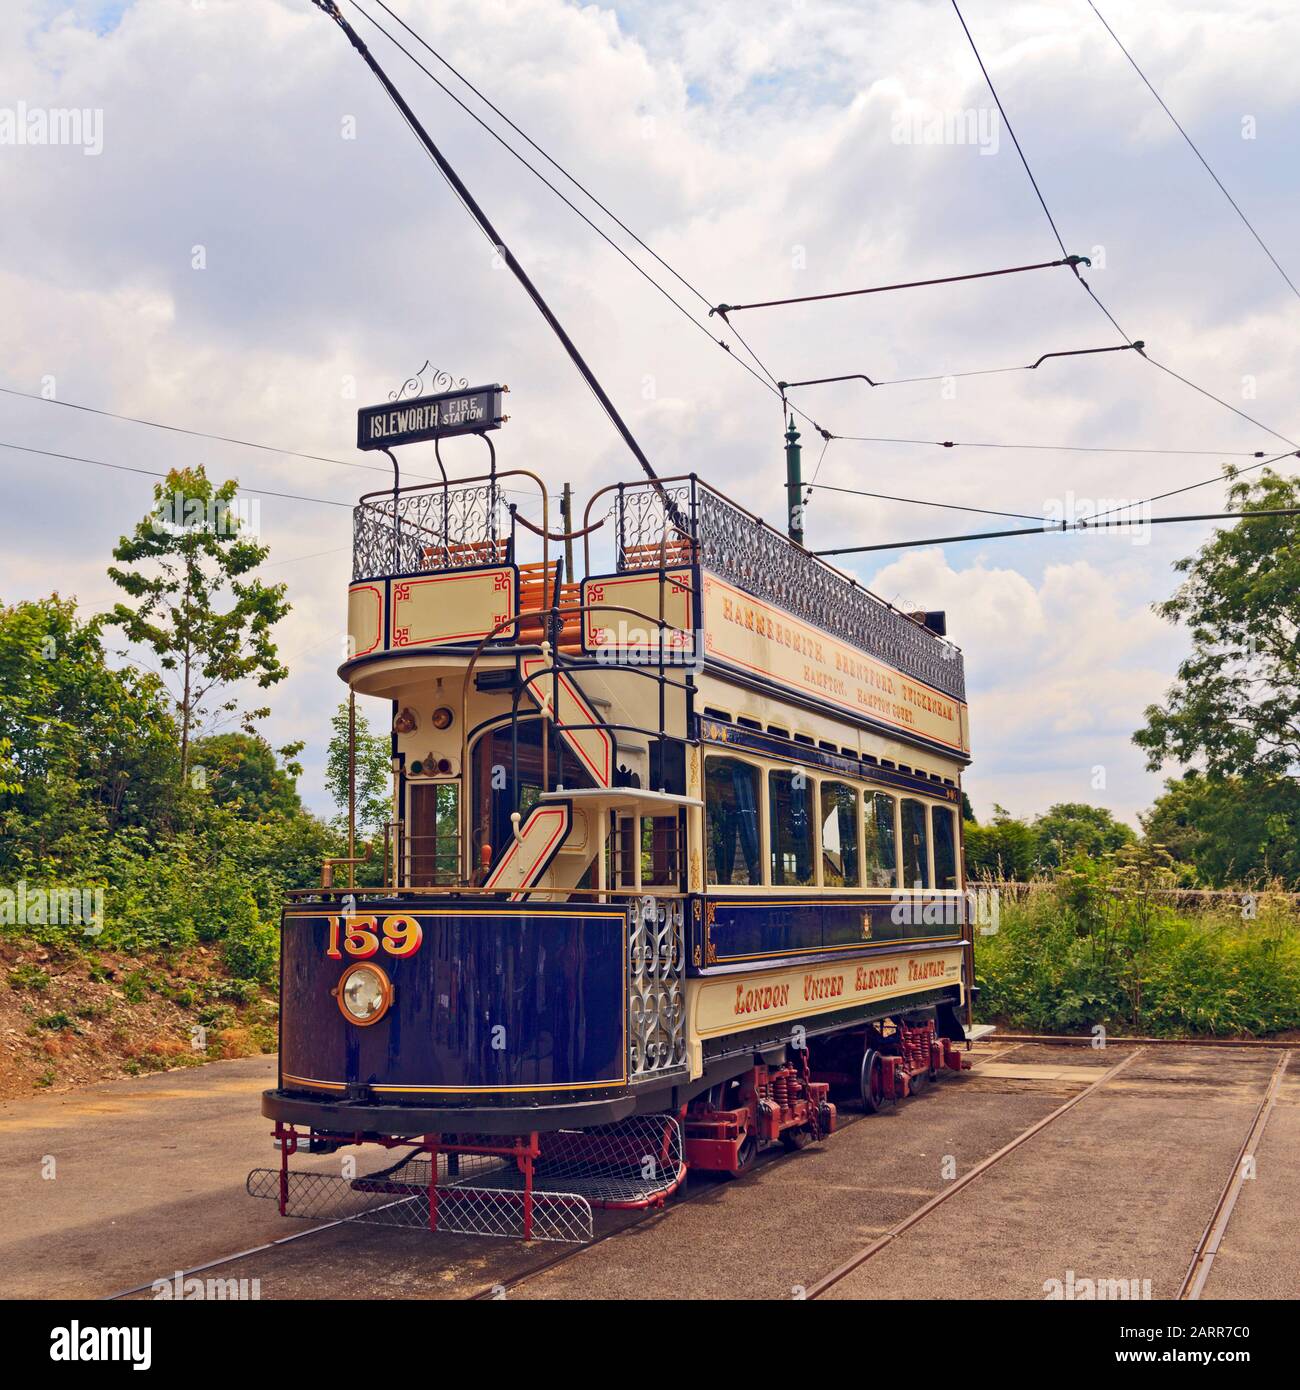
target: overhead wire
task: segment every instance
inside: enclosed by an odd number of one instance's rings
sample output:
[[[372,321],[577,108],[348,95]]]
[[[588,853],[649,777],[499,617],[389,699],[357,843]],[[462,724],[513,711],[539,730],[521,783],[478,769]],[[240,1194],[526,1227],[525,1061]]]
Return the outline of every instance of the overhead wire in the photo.
[[[819,550],[811,553],[822,557],[951,544],[963,542],[1045,534],[1056,534],[1094,530],[1109,530],[1130,527],[1179,524],[1228,519],[1236,520],[1300,515],[1300,507],[1287,507],[1148,518],[1120,519],[1112,521],[1080,520],[1073,522],[1047,523],[1039,526],[896,542],[887,542]]]
[[[911,384],[1031,370],[1035,370],[1048,359],[1135,350],[1141,351],[1145,344],[1140,339],[1136,342],[1108,347],[1048,352],[1041,355],[1034,363],[990,369],[969,370],[903,378],[876,380],[859,373],[793,382],[779,381],[778,385],[784,392],[794,388],[856,380],[864,381],[873,388],[903,384]]]
[[[1005,108],[962,13],[957,0],[950,0],[982,73],[1009,133],[1021,162],[1063,255],[1065,247],[1056,223],[1021,145],[1007,116]],[[1152,357],[1147,351],[1141,354],[1153,365],[1190,388],[1294,448],[1300,447],[1294,440],[1270,427]],[[1077,279],[1095,304],[1125,341],[1130,343],[1130,337],[1080,272],[1076,263],[1072,268]]]
[[[1266,467],[1288,457],[1300,457],[1300,451],[1289,451],[1250,465],[1240,468],[1229,466],[1232,471],[1163,492],[1134,503],[1125,503],[1095,515],[1102,517],[1137,506],[1143,506],[1197,489],[1217,483],[1232,483],[1239,477],[1260,468]]]
[[[77,462],[113,470],[164,479],[171,475],[166,472],[119,464],[92,458],[36,448],[0,440],[0,448],[8,449],[54,459]],[[241,484],[240,491],[256,495],[344,508],[351,510],[355,504],[350,502],[282,492],[253,487],[246,487]]]
[[[936,286],[1008,275],[1041,269],[1068,266],[1072,268],[1087,257],[1068,256],[1063,259],[988,271],[963,274],[849,290],[828,292],[740,304],[720,303],[710,309],[710,314],[716,314],[729,323],[729,315],[734,312],[848,298],[907,289]]]
[[[1040,519],[1033,514],[984,508],[899,496],[832,485],[820,485],[815,482],[804,485],[811,490],[825,491],[880,500],[906,503],[944,509],[1017,519],[1036,520]]]
[[[910,437],[837,435],[832,438],[846,442],[916,445],[947,448],[969,448],[1017,451],[1078,452],[1083,453],[1188,456],[1243,457],[1264,458],[1264,451],[1234,451],[1230,450],[1161,448],[1145,446],[1097,446],[1008,442],[991,442],[925,439]]]
[[[1086,0],[1090,8],[1150,92],[1265,254],[1294,294],[1300,299],[1300,291],[1275,256],[1172,111],[1092,0]]]
[[[734,334],[758,366],[759,371],[734,353],[725,341],[717,337],[668,290],[531,162],[443,82],[389,30],[355,0],[348,0],[353,8],[384,36],[461,109],[545,186],[701,332],[730,355],[769,390],[775,390],[775,378],[740,334]],[[522,137],[578,187],[659,262],[671,270],[667,263],[533,141],[519,130]],[[456,71],[398,16],[392,16],[452,72]],[[520,129],[465,79],[460,78],[515,130]],[[707,305],[709,301],[676,271],[671,272]],[[391,16],[393,12],[379,0],[374,1]]]

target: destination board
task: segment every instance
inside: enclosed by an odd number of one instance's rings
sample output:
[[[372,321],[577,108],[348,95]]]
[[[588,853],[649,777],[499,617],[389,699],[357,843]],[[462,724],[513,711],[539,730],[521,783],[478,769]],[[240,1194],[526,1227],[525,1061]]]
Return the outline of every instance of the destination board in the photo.
[[[503,421],[503,386],[493,385],[469,390],[414,398],[363,408],[358,411],[357,447],[362,450],[385,449],[418,442],[499,428]]]

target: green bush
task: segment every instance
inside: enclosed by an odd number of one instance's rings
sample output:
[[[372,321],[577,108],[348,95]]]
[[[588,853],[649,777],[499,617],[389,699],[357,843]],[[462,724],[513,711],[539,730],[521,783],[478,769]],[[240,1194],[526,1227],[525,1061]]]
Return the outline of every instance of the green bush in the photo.
[[[976,935],[975,958],[980,1017],[1035,1031],[1080,1031],[1099,1026],[1160,1036],[1260,1036],[1300,1027],[1300,916],[1286,896],[1260,897],[1256,915],[1243,914],[1241,906],[1184,911],[1164,904],[1160,890],[1172,875],[1160,852],[1138,846],[1099,861],[1073,860],[1054,884],[1036,886],[1020,899],[1003,901],[997,932]]]
[[[245,893],[227,925],[222,944],[223,956],[227,970],[236,978],[267,984],[275,982],[278,968],[279,934],[278,928],[260,920],[256,903],[250,894]]]

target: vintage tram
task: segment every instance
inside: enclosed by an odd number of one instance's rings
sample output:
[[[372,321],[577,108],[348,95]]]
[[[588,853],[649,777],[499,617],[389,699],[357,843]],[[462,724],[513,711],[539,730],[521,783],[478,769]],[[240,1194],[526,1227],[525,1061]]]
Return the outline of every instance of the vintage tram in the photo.
[[[898,611],[693,475],[607,486],[563,532],[540,479],[525,470],[495,468],[487,475],[367,494],[355,510],[348,658],[339,672],[354,693],[389,701],[392,713],[392,819],[383,839],[381,886],[355,887],[351,861],[327,866],[322,887],[295,893],[283,912],[279,1078],[261,1108],[275,1122],[280,1168],[263,1170],[261,1193],[303,1211],[291,1154],[369,1143],[410,1149],[399,1165],[345,1184],[348,1196],[391,1210],[418,1194],[420,1223],[546,1235],[540,1204],[661,1202],[692,1168],[738,1173],[772,1140],[794,1149],[833,1130],[840,1089],[872,1111],[915,1091],[943,1070],[960,1071],[973,977],[961,855],[961,777],[969,747],[962,655],[944,636],[943,615]]]

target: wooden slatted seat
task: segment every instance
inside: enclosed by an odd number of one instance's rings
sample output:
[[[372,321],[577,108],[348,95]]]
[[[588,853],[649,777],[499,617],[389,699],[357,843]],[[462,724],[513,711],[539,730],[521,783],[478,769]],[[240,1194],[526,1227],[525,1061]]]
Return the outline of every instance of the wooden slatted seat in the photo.
[[[507,541],[503,539],[491,541],[429,545],[422,548],[421,555],[424,569],[449,569],[468,568],[503,563],[507,554]]]
[[[581,607],[581,585],[577,582],[557,584],[559,565],[556,561],[548,566],[538,563],[520,565],[520,613],[556,604],[562,612],[562,626],[557,641],[557,649],[568,654],[575,654],[581,651],[582,622]],[[540,612],[520,619],[520,642],[540,642],[544,631],[544,620]]]
[[[663,546],[657,543],[645,544],[625,547],[623,551],[624,568],[633,570],[658,569],[662,561],[666,568],[676,568],[689,565],[694,561],[694,544],[689,538],[679,536],[670,540]]]

